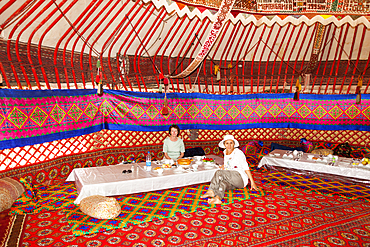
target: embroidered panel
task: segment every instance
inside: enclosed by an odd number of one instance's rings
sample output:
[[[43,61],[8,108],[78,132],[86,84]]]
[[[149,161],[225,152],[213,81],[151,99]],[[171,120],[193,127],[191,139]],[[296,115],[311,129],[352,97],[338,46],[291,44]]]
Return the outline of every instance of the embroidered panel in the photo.
[[[355,104],[355,95],[318,95],[302,94],[299,101],[293,101],[293,94],[214,95],[196,93],[188,94],[173,93],[167,94],[169,115],[162,115],[161,110],[163,106],[164,94],[130,92],[106,90],[104,96],[98,96],[95,90],[61,90],[47,91],[9,90],[0,91],[0,124],[1,132],[0,137],[1,149],[23,146],[88,134],[104,129],[138,131],[166,131],[171,124],[178,124],[181,129],[195,129],[228,130],[260,128],[294,128],[320,130],[353,130],[370,131],[370,95],[362,95],[362,104]]]

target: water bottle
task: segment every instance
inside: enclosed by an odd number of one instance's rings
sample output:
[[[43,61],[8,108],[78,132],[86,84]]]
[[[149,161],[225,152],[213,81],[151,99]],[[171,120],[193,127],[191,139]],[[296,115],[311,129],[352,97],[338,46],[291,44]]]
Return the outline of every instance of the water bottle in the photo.
[[[151,156],[149,150],[148,153],[146,157],[146,170],[149,171],[151,170]]]

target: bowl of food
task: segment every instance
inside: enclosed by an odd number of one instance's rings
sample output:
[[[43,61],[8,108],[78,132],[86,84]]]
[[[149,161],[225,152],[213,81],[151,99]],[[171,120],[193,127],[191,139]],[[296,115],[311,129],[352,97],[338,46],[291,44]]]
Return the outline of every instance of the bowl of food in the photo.
[[[190,159],[182,158],[177,160],[178,165],[189,166],[191,162],[191,160]]]
[[[206,165],[209,164],[214,164],[214,159],[210,158],[206,158],[208,157],[202,159],[204,160],[202,160]]]
[[[169,169],[173,167],[171,166],[173,165],[165,163],[161,165],[163,166],[161,168],[165,169]]]

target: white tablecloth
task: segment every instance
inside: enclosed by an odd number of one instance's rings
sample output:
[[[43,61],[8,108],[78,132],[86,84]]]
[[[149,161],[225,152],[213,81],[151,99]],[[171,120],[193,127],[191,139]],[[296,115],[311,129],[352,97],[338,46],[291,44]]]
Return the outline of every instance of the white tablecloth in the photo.
[[[208,167],[203,164],[199,165],[196,171],[181,170],[174,168],[169,169],[164,171],[162,175],[159,175],[154,169],[157,165],[152,164],[152,171],[145,171],[145,163],[138,163],[134,165],[134,169],[132,173],[122,173],[122,171],[131,169],[132,164],[123,164],[100,167],[82,168],[73,169],[73,170],[65,181],[75,181],[76,187],[79,194],[74,203],[79,204],[82,199],[94,195],[108,196],[128,194],[166,189],[201,183],[209,182],[218,168],[217,166]],[[214,158],[216,162],[221,165],[223,164],[223,158],[213,155],[211,155],[206,157]]]
[[[258,167],[265,165],[279,166],[281,167],[298,169],[331,174],[361,179],[370,180],[370,166],[366,166],[352,165],[352,158],[347,158],[339,157],[338,161],[336,161],[334,165],[328,165],[327,163],[319,162],[313,160],[308,158],[307,153],[303,154],[299,161],[283,158],[283,155],[288,151],[284,150],[275,150],[270,154],[263,157],[259,163]],[[275,153],[279,153],[281,155],[278,157],[272,156],[270,155]],[[315,157],[319,157],[319,155],[315,155]]]

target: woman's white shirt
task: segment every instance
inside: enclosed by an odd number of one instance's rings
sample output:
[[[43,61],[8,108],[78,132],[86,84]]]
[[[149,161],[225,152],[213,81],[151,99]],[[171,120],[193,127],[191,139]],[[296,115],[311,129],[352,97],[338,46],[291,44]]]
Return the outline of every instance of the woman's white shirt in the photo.
[[[249,166],[247,162],[246,163],[246,158],[244,154],[240,149],[237,148],[236,147],[230,155],[226,155],[226,150],[224,150],[224,166],[226,170],[235,170],[239,172],[240,173],[245,187],[248,183],[248,177],[245,171],[245,170],[249,170]]]

